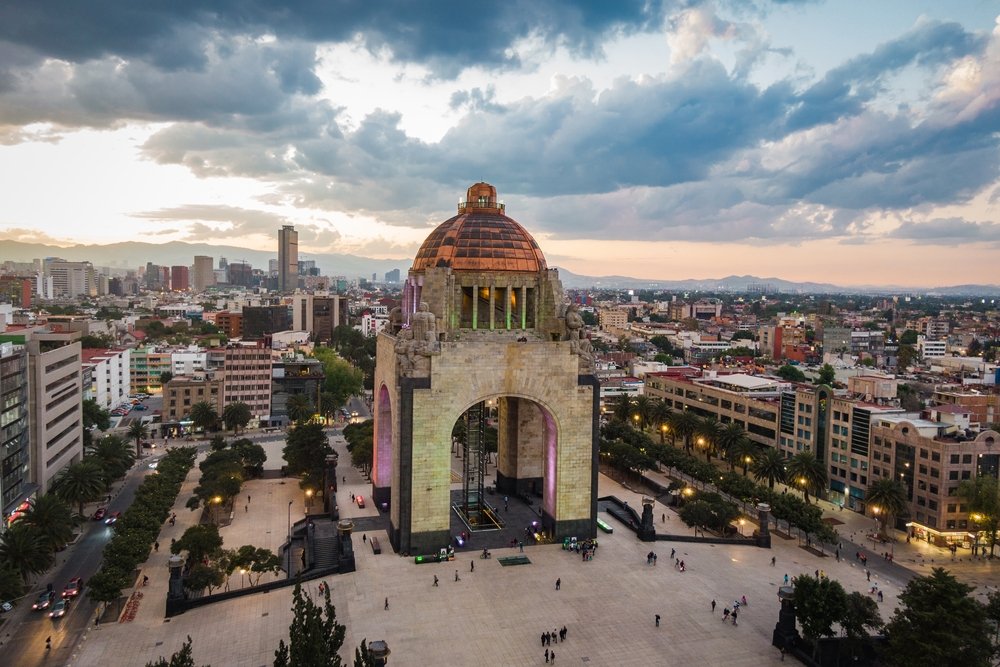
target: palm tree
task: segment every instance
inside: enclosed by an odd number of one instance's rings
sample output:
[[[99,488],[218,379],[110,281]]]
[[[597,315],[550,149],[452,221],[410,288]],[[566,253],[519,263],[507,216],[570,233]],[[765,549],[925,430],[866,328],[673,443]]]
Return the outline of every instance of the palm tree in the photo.
[[[21,574],[19,570],[13,566],[4,562],[0,562],[0,599],[5,600],[9,600],[19,598],[23,596],[25,592],[24,582]]]
[[[222,415],[222,419],[227,429],[232,429],[235,436],[239,429],[244,427],[249,423],[253,416],[250,407],[246,403],[240,402],[233,402],[224,407]]]
[[[718,434],[718,440],[717,445],[720,453],[725,459],[729,465],[730,470],[733,470],[736,461],[738,461],[739,451],[739,444],[746,439],[745,431],[742,426],[735,422],[729,422],[722,427]]]
[[[784,482],[786,477],[785,458],[781,451],[772,447],[767,447],[757,456],[752,465],[755,480],[759,482],[765,479],[767,480],[769,489],[773,490],[775,482]]]
[[[675,411],[672,415],[672,421],[671,428],[672,432],[683,439],[683,445],[686,452],[690,452],[691,444],[690,440],[692,435],[696,432],[699,422],[697,415],[692,412],[687,410]]]
[[[655,401],[652,411],[651,420],[656,426],[660,434],[660,445],[664,444],[666,432],[670,430],[669,421],[671,410],[664,400]]]
[[[214,428],[218,421],[219,417],[216,408],[206,401],[201,401],[194,404],[191,408],[190,417],[196,428],[200,428],[206,431]]]
[[[49,493],[36,498],[30,501],[30,506],[21,519],[25,524],[36,527],[42,536],[50,550],[54,551],[63,548],[73,537],[73,529],[77,524],[70,507],[66,502],[53,494]]]
[[[314,415],[314,407],[306,394],[293,394],[287,398],[286,408],[289,418],[294,422],[298,424],[307,422]]]
[[[652,421],[651,417],[653,412],[654,403],[650,397],[643,395],[638,395],[634,401],[635,413],[639,417],[638,424],[641,430],[647,428]]]
[[[133,422],[129,427],[126,434],[129,439],[135,438],[136,447],[135,454],[136,458],[141,457],[141,444],[142,440],[148,437],[148,431],[145,425],[139,420]]]
[[[718,452],[719,447],[719,443],[724,426],[713,417],[706,417],[700,421],[695,431],[698,437],[698,441],[699,447],[704,447],[706,456],[706,460],[710,462],[713,455]]]
[[[103,469],[105,481],[108,486],[115,480],[123,476],[135,461],[136,456],[123,438],[111,435],[103,438],[92,444],[86,453],[86,457],[99,463]]]
[[[82,517],[84,503],[99,499],[105,491],[104,474],[99,464],[94,461],[86,460],[68,466],[61,471],[53,484],[52,491],[60,498],[68,503],[76,503],[78,507],[78,512]]]
[[[738,465],[742,467],[743,477],[747,476],[750,465],[754,463],[760,454],[760,450],[755,442],[744,436],[734,447],[735,451],[733,455],[733,459]]]
[[[38,529],[34,526],[18,521],[9,527],[4,533],[0,534],[0,563],[6,564],[14,568],[21,574],[22,580],[26,581],[29,575],[41,573],[47,570],[54,560],[54,553],[47,545],[44,537]]]
[[[787,477],[803,490],[805,503],[809,504],[809,492],[811,488],[816,493],[820,492],[827,482],[826,466],[812,452],[804,451],[796,454],[789,459],[787,465]]]
[[[907,508],[907,489],[903,482],[890,478],[880,478],[873,481],[866,491],[865,500],[867,506],[871,507],[876,519],[879,520],[879,535],[883,537],[886,535],[886,529],[891,523],[892,519],[904,513]]]
[[[631,397],[625,394],[621,394],[614,399],[612,413],[613,420],[623,423],[628,423],[631,417],[633,405]]]

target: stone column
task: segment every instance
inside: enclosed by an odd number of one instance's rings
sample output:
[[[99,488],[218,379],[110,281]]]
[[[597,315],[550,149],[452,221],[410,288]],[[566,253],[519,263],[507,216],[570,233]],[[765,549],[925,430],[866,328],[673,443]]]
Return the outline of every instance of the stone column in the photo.
[[[787,651],[793,649],[798,643],[800,637],[796,627],[796,621],[794,599],[794,586],[782,586],[777,593],[781,605],[779,613],[779,618],[772,635],[772,645],[778,648],[783,648]]]
[[[643,507],[640,526],[637,532],[637,536],[641,541],[648,542],[655,541],[656,537],[654,522],[653,508],[654,500],[648,497],[643,497],[642,502]]]
[[[771,548],[771,539],[769,531],[769,516],[771,508],[768,503],[759,503],[756,508],[758,512],[758,521],[760,526],[756,540],[759,547],[766,548]]]

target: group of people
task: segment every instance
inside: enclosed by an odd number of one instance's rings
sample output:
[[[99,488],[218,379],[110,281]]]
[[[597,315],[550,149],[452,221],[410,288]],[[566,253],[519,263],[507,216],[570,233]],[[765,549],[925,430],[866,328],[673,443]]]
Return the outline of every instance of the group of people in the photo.
[[[724,622],[730,621],[734,626],[738,625],[737,621],[740,609],[748,606],[747,598],[744,594],[740,599],[734,600],[731,611],[729,607],[725,607],[723,611],[722,620]],[[712,611],[714,612],[716,605],[715,599],[711,601]]]
[[[553,642],[557,643],[565,641],[568,630],[565,625],[560,629],[554,629],[550,632],[546,631],[541,634],[541,643],[543,647],[551,646]],[[545,654],[545,663],[554,662],[555,656],[555,651],[546,647]]]
[[[647,555],[647,565],[656,565],[657,559],[658,558],[656,552],[650,551]]]
[[[581,554],[583,561],[587,561],[592,560],[595,553],[598,547],[598,543],[596,539],[591,538],[583,541],[579,541],[575,538],[568,538],[563,545],[563,549]]]

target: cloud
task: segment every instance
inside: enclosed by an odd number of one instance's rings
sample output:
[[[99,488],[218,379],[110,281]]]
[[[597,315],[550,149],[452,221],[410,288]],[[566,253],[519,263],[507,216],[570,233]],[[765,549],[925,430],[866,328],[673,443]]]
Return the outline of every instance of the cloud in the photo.
[[[188,239],[215,238],[238,238],[258,234],[272,236],[283,224],[289,224],[288,220],[282,216],[269,212],[222,205],[187,205],[150,211],[131,213],[132,217],[157,221],[180,221],[192,223],[186,227],[186,235]]]
[[[36,243],[63,246],[71,245],[72,243],[64,239],[60,239],[38,230],[15,227],[9,227],[5,228],[0,228],[0,238],[10,241],[15,241],[25,243]]]
[[[933,244],[938,243],[946,243],[950,245],[955,245],[986,242],[1000,243],[1000,223],[990,222],[976,222],[958,218],[938,218],[920,222],[909,220],[904,222],[887,235],[893,238],[906,239],[919,243]]]

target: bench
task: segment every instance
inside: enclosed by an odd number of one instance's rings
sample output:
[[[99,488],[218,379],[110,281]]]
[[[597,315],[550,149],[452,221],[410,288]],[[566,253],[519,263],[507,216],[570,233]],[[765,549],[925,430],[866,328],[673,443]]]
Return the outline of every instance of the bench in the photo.
[[[372,537],[369,541],[371,545],[374,554],[381,554],[381,549],[379,541],[377,537]]]
[[[613,527],[602,519],[598,518],[596,521],[598,527],[604,532],[609,534],[613,533]]]

